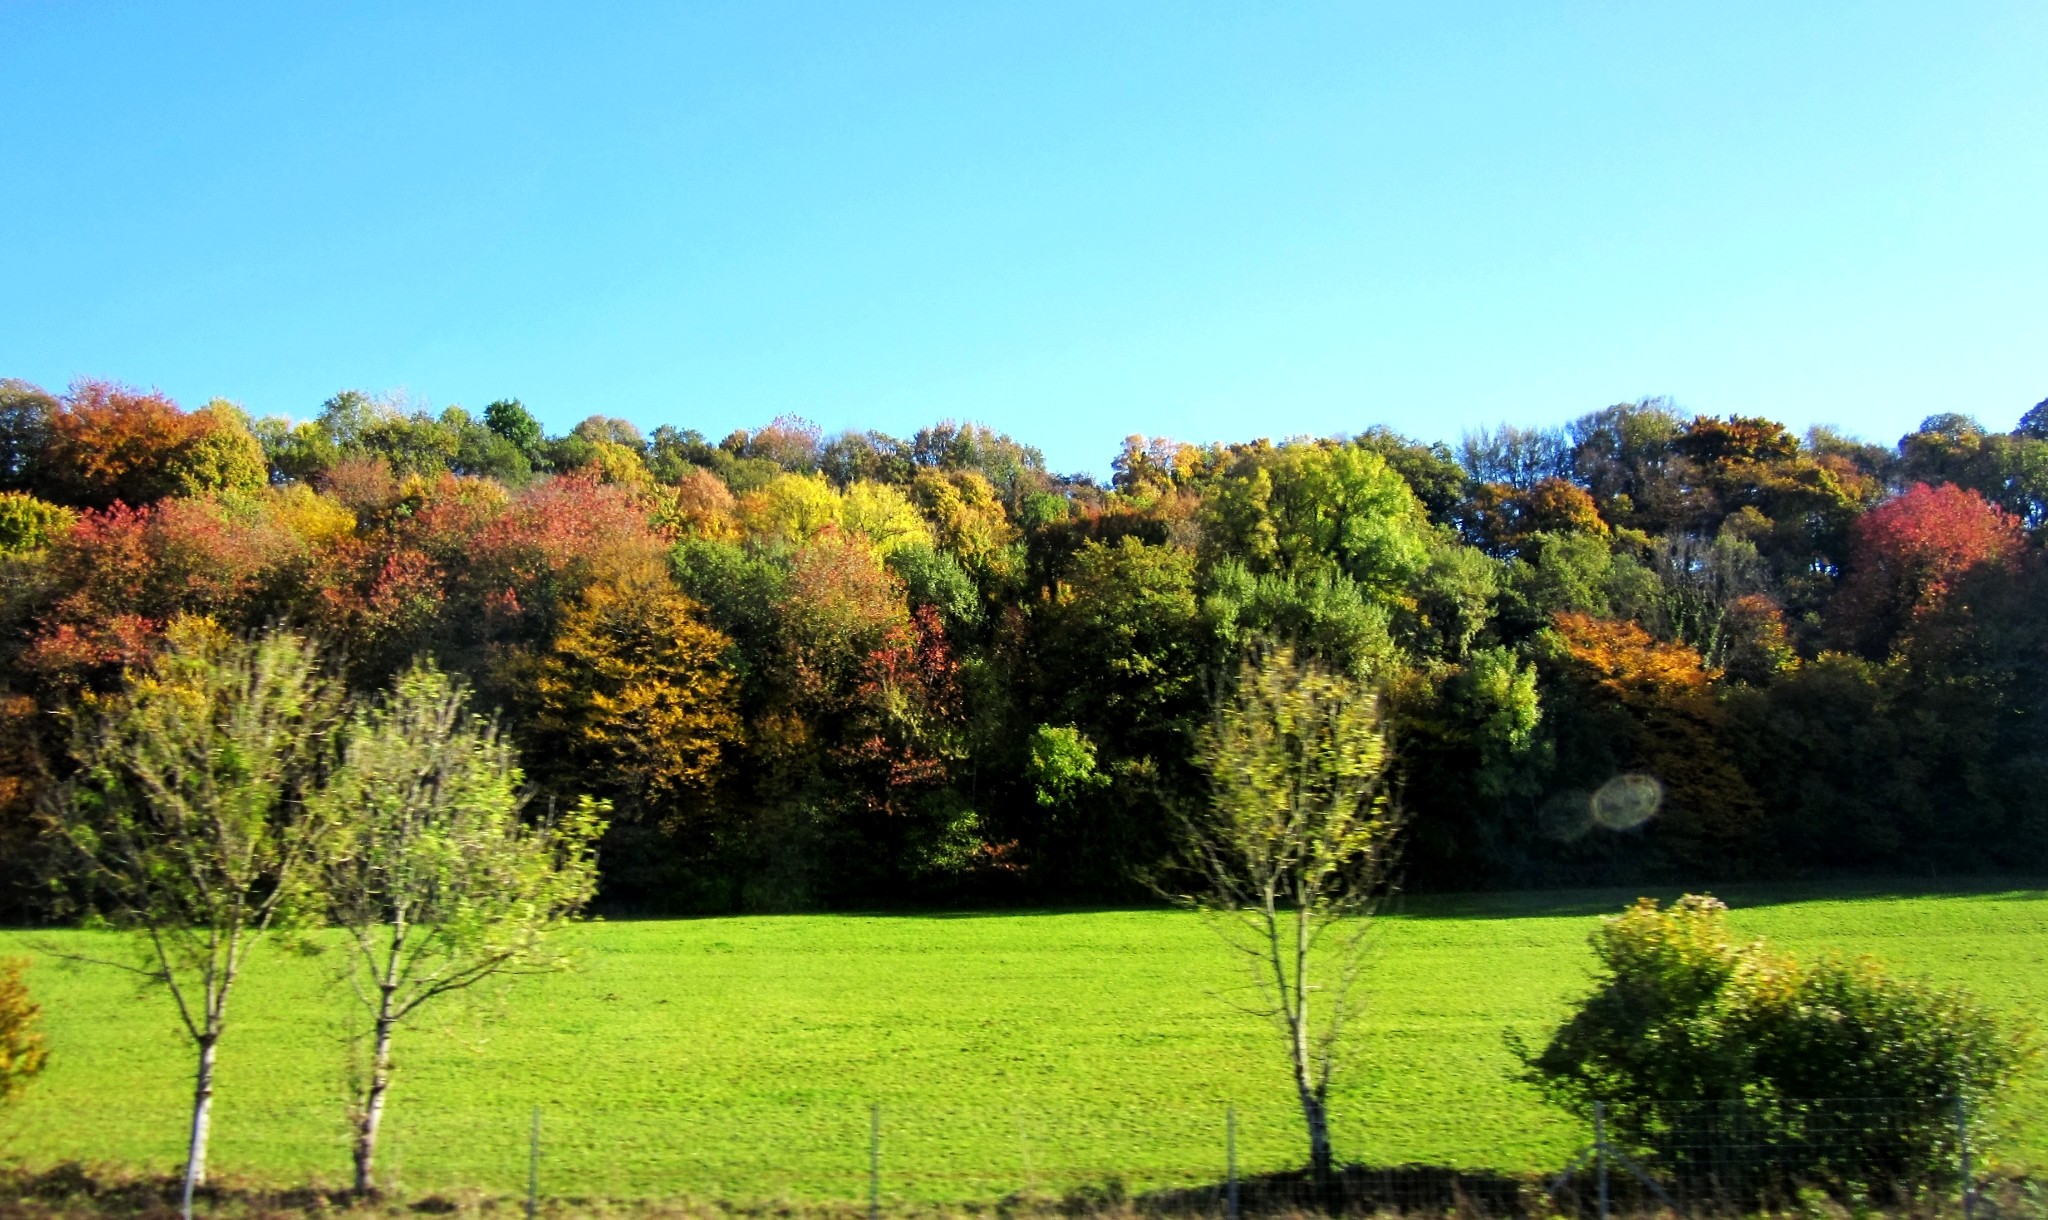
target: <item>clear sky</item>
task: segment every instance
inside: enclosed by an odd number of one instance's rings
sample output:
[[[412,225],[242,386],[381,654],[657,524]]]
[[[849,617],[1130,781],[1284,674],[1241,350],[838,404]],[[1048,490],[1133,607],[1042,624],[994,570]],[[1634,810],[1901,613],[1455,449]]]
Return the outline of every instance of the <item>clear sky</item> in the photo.
[[[340,387],[406,391],[437,406],[519,396],[556,430],[594,411],[721,434],[783,414],[902,433],[942,417],[981,419],[1043,447],[1055,469],[1105,471],[1121,437],[1134,432],[1200,441],[1393,427],[1432,440],[1494,422],[1552,423],[1616,400],[1669,393],[1686,409],[1828,423],[1889,442],[1930,412],[1961,410],[2004,429],[2048,391],[2048,6],[2040,2],[1818,3],[1138,3],[326,4],[0,3],[0,373],[53,385],[95,375],[302,417]]]

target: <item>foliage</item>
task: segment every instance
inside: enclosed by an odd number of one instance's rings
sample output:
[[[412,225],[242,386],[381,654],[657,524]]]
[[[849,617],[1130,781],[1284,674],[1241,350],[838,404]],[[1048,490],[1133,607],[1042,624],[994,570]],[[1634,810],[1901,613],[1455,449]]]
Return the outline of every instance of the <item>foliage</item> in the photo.
[[[932,530],[908,496],[894,486],[862,479],[848,486],[838,506],[837,519],[842,528],[864,540],[878,557],[886,559],[907,547],[929,547],[932,542]]]
[[[1210,779],[1211,810],[1187,824],[1187,868],[1194,881],[1183,900],[1218,916],[1216,926],[1245,959],[1288,1048],[1295,1092],[1307,1127],[1311,1169],[1323,1179],[1334,1166],[1328,1120],[1328,1093],[1346,1026],[1355,1011],[1369,915],[1389,884],[1398,821],[1386,794],[1389,753],[1375,695],[1281,648],[1245,663],[1201,736],[1197,750]]]
[[[1851,569],[1838,594],[1839,632],[1869,654],[1881,657],[1915,627],[1940,609],[1963,576],[1978,566],[2011,563],[2025,546],[2020,522],[1971,491],[1952,485],[1915,484],[1899,497],[1870,511],[1857,521]]]
[[[1073,800],[1093,790],[1106,786],[1109,781],[1098,770],[1094,744],[1074,726],[1040,725],[1030,738],[1030,771],[1039,804],[1050,806]]]
[[[0,959],[0,1103],[11,1100],[47,1065],[48,1057],[44,1036],[37,1026],[42,1010],[31,998],[24,977],[30,964],[26,958]]]
[[[911,488],[911,495],[930,521],[941,546],[984,586],[1004,581],[1013,574],[1016,563],[1013,548],[1015,533],[991,483],[976,470],[962,470],[945,473],[929,470],[919,473]]]
[[[50,440],[49,418],[61,408],[57,398],[27,381],[11,378],[0,378],[0,489],[19,491],[33,487],[45,462],[45,453]]]
[[[1808,966],[1757,941],[1739,942],[1728,928],[1722,902],[1690,894],[1665,908],[1649,898],[1604,921],[1591,940],[1600,968],[1594,987],[1538,1053],[1527,1056],[1530,1077],[1550,1098],[1586,1118],[1603,1102],[1611,1131],[1685,1172],[1689,1167],[1683,1134],[1672,1129],[1674,1103],[1715,1102],[1715,1120],[1737,1124],[1765,1147],[1792,1148],[1804,1124],[1844,1126],[1832,1108],[1861,1099],[1885,1099],[1895,1130],[1871,1137],[1849,1165],[1787,1163],[1783,1168],[1796,1177],[1830,1168],[1866,1185],[1925,1179],[1948,1148],[1958,1098],[1980,1107],[2008,1083],[2028,1053],[2024,1040],[1964,993],[1891,978],[1872,959],[1827,958]]]
[[[658,835],[607,855],[608,901],[709,909],[766,903],[1132,899],[1167,857],[1179,815],[1207,798],[1193,733],[1239,663],[1271,643],[1383,691],[1412,796],[1411,879],[1421,887],[1603,883],[1675,875],[1763,875],[1789,869],[2039,868],[2048,860],[2048,751],[2026,727],[2048,712],[2048,637],[2032,610],[2048,579],[2048,443],[2036,409],[2009,433],[1946,413],[1890,446],[1744,416],[1697,416],[1660,399],[1618,404],[1552,427],[1476,431],[1454,450],[1371,427],[1355,436],[1199,444],[1134,436],[1116,457],[1112,481],[1050,475],[1036,450],[973,422],[831,436],[795,417],[714,440],[691,428],[594,415],[555,436],[516,398],[467,409],[345,389],[302,417],[247,421],[224,401],[187,412],[163,396],[87,381],[58,396],[12,380],[0,389],[0,690],[25,692],[9,792],[32,790],[37,758],[63,755],[59,705],[149,664],[179,616],[209,616],[232,635],[281,624],[332,642],[351,687],[374,691],[426,654],[504,712],[530,774],[558,793],[598,791],[620,801],[621,825]],[[655,766],[640,747],[594,750],[579,719],[617,690],[574,690],[602,667],[553,655],[590,596],[626,583],[651,631],[684,595],[715,631],[722,694],[696,745]],[[1042,805],[1032,742],[1041,725],[1069,726],[1093,743],[1100,785],[1086,801]],[[1633,828],[1589,830],[1577,812],[1604,783],[1646,773],[1669,795],[1659,816]],[[0,856],[9,916],[37,917],[33,843]],[[4,813],[6,842],[26,842],[26,818]],[[645,863],[660,884],[616,883]]]
[[[47,439],[35,465],[38,475],[33,490],[46,498],[70,505],[102,508],[115,503],[143,505],[173,494],[187,496],[260,487],[266,480],[265,456],[241,413],[230,404],[217,401],[189,414],[161,394],[146,394],[108,383],[83,381],[75,385],[46,420]]]
[[[167,991],[199,1056],[185,1184],[187,1202],[205,1171],[215,1058],[225,1026],[228,1000],[255,944],[276,925],[304,912],[312,895],[316,854],[326,827],[306,800],[325,778],[343,702],[308,642],[279,629],[243,643],[207,621],[186,618],[172,623],[165,649],[114,698],[79,707],[72,755],[78,771],[54,800],[52,812],[92,904],[142,936],[142,960],[130,968]]]
[[[1330,560],[1373,597],[1388,594],[1423,565],[1427,553],[1428,525],[1425,513],[1408,485],[1376,451],[1352,445],[1317,444],[1275,448],[1251,446],[1221,458],[1214,488],[1205,501],[1208,528],[1256,571],[1299,571]]]
[[[1591,788],[1620,772],[1646,772],[1660,781],[1667,795],[1660,820],[1689,864],[1756,849],[1762,805],[1727,745],[1724,710],[1714,697],[1712,675],[1697,651],[1683,644],[1659,642],[1637,623],[1561,613],[1554,618],[1550,661],[1585,716],[1605,712],[1610,719],[1600,742],[1603,758],[1579,760]]]
[[[1398,667],[1398,649],[1392,633],[1392,615],[1382,606],[1368,602],[1360,585],[1347,574],[1330,566],[1303,576],[1285,573],[1254,574],[1238,560],[1224,560],[1213,566],[1209,575],[1210,589],[1201,606],[1219,640],[1237,655],[1257,649],[1264,640],[1285,640],[1301,653],[1350,676],[1363,679],[1386,674]]]
[[[546,936],[588,902],[597,885],[593,843],[604,827],[603,806],[582,799],[568,815],[528,825],[521,818],[523,779],[510,744],[494,726],[468,712],[466,691],[432,665],[420,664],[401,674],[388,694],[350,716],[335,777],[316,797],[320,812],[334,832],[322,851],[322,892],[334,924],[345,933],[348,981],[361,1009],[354,1027],[367,1050],[366,1071],[352,1081],[356,1190],[371,1190],[376,1146],[393,1068],[394,1031],[424,1005],[500,974],[544,970],[558,963]]]
[[[653,802],[708,786],[738,728],[730,702],[731,681],[721,662],[730,641],[703,621],[698,605],[669,586],[658,569],[642,566],[590,583],[569,608],[550,650],[539,659],[532,684],[533,726],[540,740],[563,751],[561,762],[602,777],[621,796]]]
[[[59,505],[48,503],[23,492],[0,492],[0,555],[12,555],[43,550],[70,530],[79,517],[76,513]]]
[[[906,596],[913,605],[934,607],[943,615],[946,622],[955,629],[979,625],[984,617],[979,593],[972,579],[952,555],[921,542],[911,541],[890,550],[886,560],[888,570],[903,582]]]
[[[485,423],[488,428],[512,444],[530,460],[538,454],[544,434],[539,422],[517,398],[491,402],[485,409]]]

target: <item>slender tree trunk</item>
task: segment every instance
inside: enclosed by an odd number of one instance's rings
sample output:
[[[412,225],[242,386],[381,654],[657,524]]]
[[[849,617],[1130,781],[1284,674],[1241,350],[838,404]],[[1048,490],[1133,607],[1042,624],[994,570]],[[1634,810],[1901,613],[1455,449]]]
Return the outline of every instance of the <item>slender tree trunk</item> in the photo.
[[[1297,1090],[1310,1140],[1310,1167],[1318,1192],[1327,1192],[1331,1179],[1333,1157],[1328,1131],[1327,1114],[1323,1093],[1317,1082],[1316,1066],[1312,1047],[1309,993],[1309,926],[1304,897],[1299,895],[1294,913],[1294,1003],[1290,1018],[1292,1041],[1291,1049]]]
[[[1299,1087],[1299,1094],[1309,1135],[1311,1148],[1311,1171],[1319,1189],[1327,1189],[1332,1180],[1334,1171],[1333,1154],[1329,1136],[1325,1102],[1304,1082]]]
[[[396,1022],[391,1013],[391,997],[388,990],[382,999],[375,1026],[371,1074],[364,1105],[358,1120],[354,1153],[355,1191],[366,1196],[373,1190],[373,1170],[376,1147],[390,1076],[390,1047]]]
[[[218,1030],[209,1030],[199,1038],[200,1053],[197,1067],[187,1163],[185,1169],[182,1197],[183,1215],[191,1217],[195,1189],[204,1182],[213,1093],[213,1083],[218,1037]]]
[[[1333,1155],[1329,1136],[1326,1105],[1314,1079],[1314,1064],[1311,1052],[1305,996],[1289,1022],[1293,1025],[1292,1055],[1296,1088],[1310,1142],[1310,1167],[1319,1189],[1328,1184],[1333,1168]]]

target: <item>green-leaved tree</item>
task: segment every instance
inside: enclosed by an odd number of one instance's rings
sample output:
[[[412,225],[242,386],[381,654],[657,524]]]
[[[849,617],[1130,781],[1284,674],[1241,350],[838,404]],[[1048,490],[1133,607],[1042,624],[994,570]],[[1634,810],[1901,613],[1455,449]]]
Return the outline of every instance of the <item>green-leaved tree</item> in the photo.
[[[1348,1020],[1357,1013],[1369,918],[1390,884],[1400,820],[1386,793],[1390,751],[1374,693],[1280,647],[1245,662],[1198,740],[1198,753],[1210,779],[1210,809],[1187,823],[1187,859],[1194,881],[1182,899],[1214,916],[1212,923],[1244,958],[1264,999],[1260,1011],[1275,1020],[1288,1046],[1293,1082],[1309,1138],[1311,1170],[1325,1184],[1333,1168],[1326,1098]]]
[[[226,1025],[229,998],[259,939],[307,908],[322,827],[307,800],[325,778],[345,702],[341,690],[323,673],[317,648],[297,635],[277,629],[246,641],[230,638],[208,620],[174,620],[163,651],[116,696],[77,708],[71,752],[78,769],[50,804],[55,823],[79,862],[78,874],[98,911],[141,934],[142,961],[108,963],[136,971],[166,989],[198,1054],[183,1194],[188,1215],[194,1190],[204,1179],[217,1053]]]
[[[493,724],[469,711],[464,687],[428,663],[402,673],[391,690],[352,716],[344,733],[342,765],[319,799],[323,815],[336,829],[323,854],[325,890],[334,923],[345,933],[349,982],[362,1010],[361,1044],[367,1043],[367,1071],[352,1083],[354,1185],[360,1193],[372,1190],[376,1145],[391,1078],[393,1038],[398,1026],[435,998],[459,992],[497,974],[542,972],[561,964],[547,934],[579,912],[596,890],[595,843],[604,828],[605,805],[585,798],[564,816],[527,820],[523,779],[513,748]]]
[[[1599,964],[1592,989],[1536,1053],[1511,1040],[1527,1064],[1528,1078],[1555,1102],[1587,1119],[1601,1106],[1609,1136],[1681,1177],[1726,1173],[1730,1165],[1701,1157],[1702,1146],[1736,1137],[1757,1150],[1756,1160],[1786,1187],[1819,1179],[1884,1191],[1951,1173],[1959,1106],[1974,1114],[2000,1091],[2031,1055],[2026,1035],[1964,993],[1890,976],[1872,960],[1824,957],[1810,964],[1733,933],[1723,904],[1709,896],[1687,895],[1664,908],[1648,897],[1603,922],[1590,939]]]

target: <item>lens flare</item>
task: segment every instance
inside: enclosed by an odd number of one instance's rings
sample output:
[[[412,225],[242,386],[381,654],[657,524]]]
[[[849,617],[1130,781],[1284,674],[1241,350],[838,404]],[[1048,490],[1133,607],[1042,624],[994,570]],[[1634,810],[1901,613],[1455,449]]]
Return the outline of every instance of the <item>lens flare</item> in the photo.
[[[1660,807],[1663,795],[1663,786],[1653,777],[1637,773],[1618,775],[1600,787],[1591,797],[1591,816],[1599,825],[1612,830],[1624,830],[1639,826],[1654,816]]]

